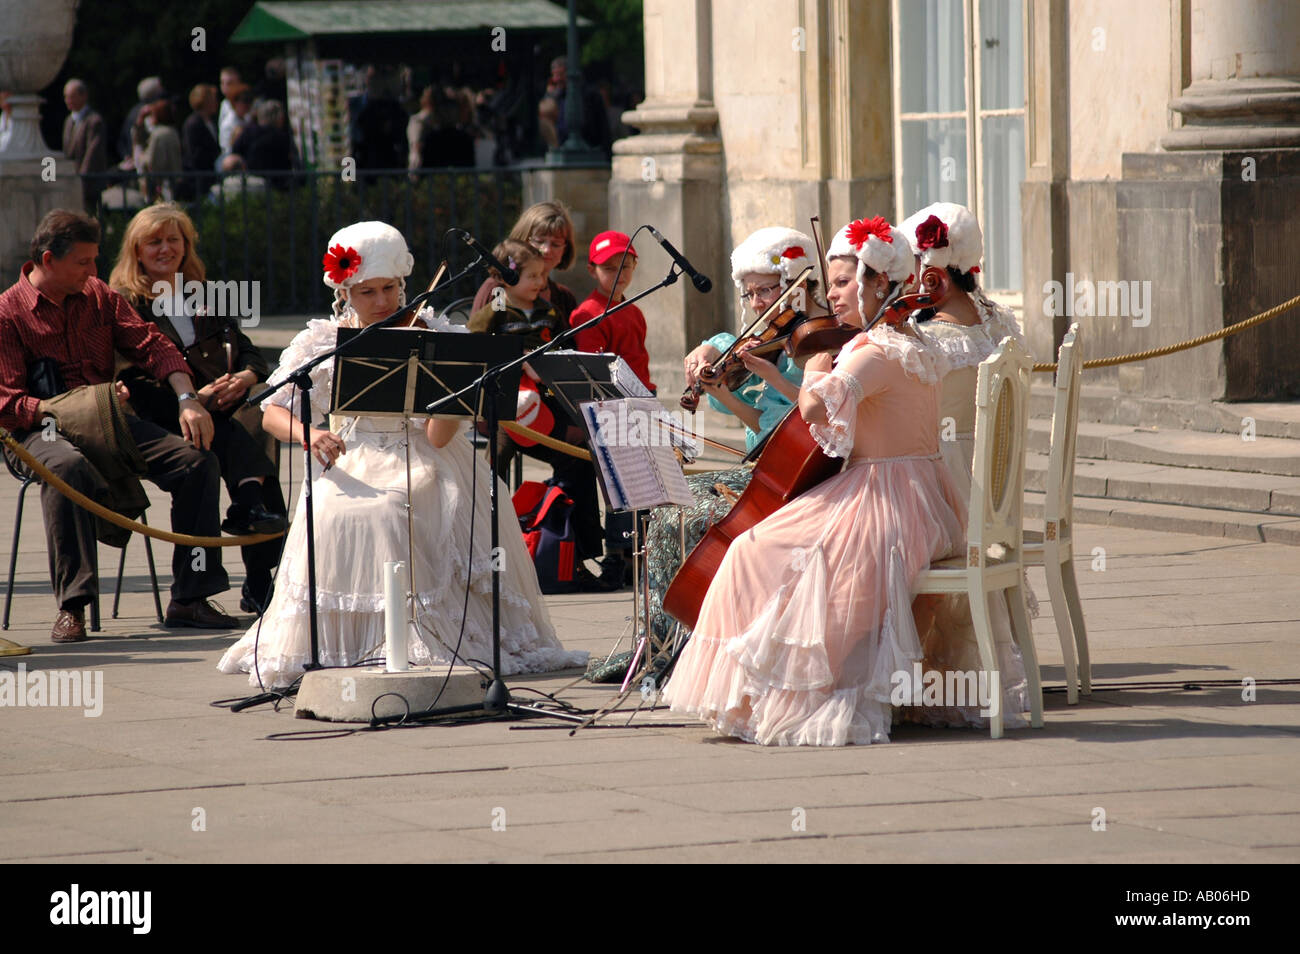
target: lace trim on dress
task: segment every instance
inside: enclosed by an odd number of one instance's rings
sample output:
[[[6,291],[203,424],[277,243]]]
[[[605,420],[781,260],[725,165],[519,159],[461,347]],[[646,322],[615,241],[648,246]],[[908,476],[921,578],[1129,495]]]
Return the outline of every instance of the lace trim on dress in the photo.
[[[1022,333],[1011,310],[993,302],[978,291],[972,298],[981,319],[981,324],[967,326],[934,321],[917,326],[929,346],[943,355],[950,371],[977,365],[990,356],[1005,338],[1011,337],[1028,350]]]
[[[863,388],[853,375],[838,369],[831,372],[810,372],[805,375],[804,386],[825,404],[827,420],[825,424],[809,424],[810,434],[827,455],[834,457],[847,458],[852,451],[857,409],[863,395]]]
[[[914,378],[926,384],[935,384],[948,370],[945,358],[931,347],[928,339],[924,337],[919,339],[899,332],[888,326],[879,324],[867,332],[866,338],[881,347],[887,357],[900,363],[905,371]],[[852,340],[846,348],[853,347]]]

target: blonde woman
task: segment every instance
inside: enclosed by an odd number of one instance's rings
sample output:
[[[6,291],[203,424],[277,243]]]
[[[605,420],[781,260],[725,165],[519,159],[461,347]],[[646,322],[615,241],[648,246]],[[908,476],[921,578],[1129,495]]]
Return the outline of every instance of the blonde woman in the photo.
[[[230,316],[209,314],[185,291],[190,282],[205,283],[206,269],[197,251],[197,234],[191,218],[176,204],[163,203],[139,211],[129,223],[108,284],[128,300],[143,320],[154,323],[184,355],[198,390],[198,398],[211,415],[214,423],[213,449],[219,459],[222,476],[232,502],[221,528],[230,534],[275,533],[285,530],[287,520],[275,462],[275,443],[262,431],[260,410],[241,404],[250,387],[266,380],[270,370],[263,356]],[[277,539],[241,548],[246,571],[240,606],[246,612],[258,612],[267,604],[272,570],[280,558],[281,540]],[[121,375],[131,393],[131,403],[139,416],[176,431],[176,396],[134,368]]]

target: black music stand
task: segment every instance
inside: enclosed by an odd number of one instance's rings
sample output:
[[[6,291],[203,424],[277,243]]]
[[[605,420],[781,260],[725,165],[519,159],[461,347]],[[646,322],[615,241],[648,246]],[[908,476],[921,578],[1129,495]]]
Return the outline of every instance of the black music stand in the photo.
[[[576,426],[585,429],[586,425],[580,407],[582,403],[633,397],[649,397],[653,396],[631,369],[618,355],[605,353],[592,353],[577,351],[553,351],[537,355],[528,362],[538,376],[542,379]]]
[[[516,337],[398,328],[368,332],[363,347],[350,347],[335,356],[331,413],[355,416],[425,416],[428,404],[459,392],[482,375],[489,367],[513,361],[523,353],[523,341]],[[502,387],[495,397],[495,413],[499,421],[515,419],[520,372],[517,367],[502,378]],[[445,417],[486,416],[486,394],[480,390],[477,406],[465,394],[442,408],[436,416]],[[339,328],[338,344],[341,348],[362,333],[362,329]]]

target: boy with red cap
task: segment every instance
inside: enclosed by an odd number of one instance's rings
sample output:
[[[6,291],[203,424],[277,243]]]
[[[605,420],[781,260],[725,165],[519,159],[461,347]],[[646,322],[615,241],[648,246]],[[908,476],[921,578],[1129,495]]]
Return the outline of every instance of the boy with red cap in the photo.
[[[570,315],[570,327],[576,327],[624,301],[624,291],[634,275],[638,257],[628,235],[617,231],[604,231],[593,238],[589,246],[588,271],[598,285]],[[649,358],[645,343],[647,327],[643,313],[634,305],[629,305],[575,336],[575,349],[585,352],[610,353],[619,355],[652,393],[656,390],[649,376]],[[602,570],[600,580],[603,588],[614,589],[630,583],[631,551],[624,534],[632,531],[633,521],[631,513],[606,513],[605,557],[600,561]]]
[[[632,279],[637,262],[636,252],[627,234],[616,231],[606,231],[595,236],[589,247],[588,271],[598,284],[595,290],[570,314],[570,327],[576,327],[624,301],[624,291]],[[646,324],[643,314],[635,305],[629,305],[575,336],[575,349],[585,352],[600,352],[616,354],[624,360],[651,392],[657,390],[649,377],[649,359],[645,344]]]

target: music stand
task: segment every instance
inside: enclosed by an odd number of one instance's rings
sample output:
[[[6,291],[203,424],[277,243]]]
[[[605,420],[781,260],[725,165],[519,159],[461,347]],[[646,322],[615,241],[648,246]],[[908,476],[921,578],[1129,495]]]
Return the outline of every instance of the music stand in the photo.
[[[585,427],[580,405],[592,401],[603,401],[631,397],[652,397],[650,392],[622,358],[614,354],[562,350],[539,354],[530,360],[530,365],[540,378],[547,384],[575,425]]]
[[[494,365],[512,361],[523,354],[523,340],[513,336],[498,336],[399,328],[368,332],[363,347],[352,347],[335,357],[331,413],[354,416],[425,416],[428,404],[461,391]],[[495,395],[495,414],[500,421],[515,419],[520,370],[517,366],[502,377],[502,390]],[[486,416],[487,393],[480,391],[476,407],[468,395],[458,396],[435,415],[441,417]],[[362,333],[362,329],[339,328],[338,344],[342,346]]]

